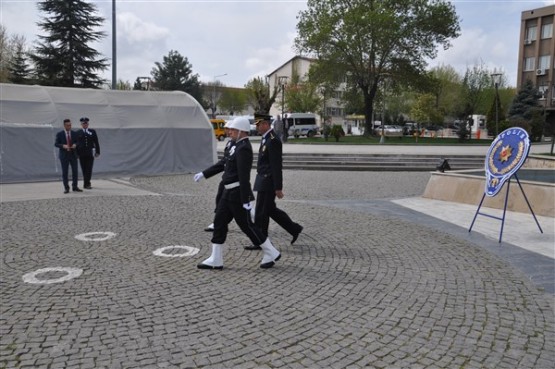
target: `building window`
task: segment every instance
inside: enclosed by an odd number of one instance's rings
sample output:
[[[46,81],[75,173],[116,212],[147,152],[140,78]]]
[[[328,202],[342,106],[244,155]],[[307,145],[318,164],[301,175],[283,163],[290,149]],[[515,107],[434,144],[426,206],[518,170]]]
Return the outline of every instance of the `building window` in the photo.
[[[535,57],[527,57],[526,59],[525,57],[524,67],[524,71],[533,71],[535,68]]]
[[[551,63],[550,60],[551,55],[544,55],[539,57],[538,66],[539,69],[545,70],[549,69]]]
[[[540,96],[540,100],[544,100],[547,97],[548,93],[549,86],[545,85],[540,85],[542,86],[538,86],[538,91]]]
[[[544,39],[551,38],[553,34],[553,24],[544,24],[542,25],[541,34],[541,39]]]
[[[526,33],[526,40],[530,41],[528,42],[534,41],[536,40],[537,34],[537,26],[534,25],[527,28]]]

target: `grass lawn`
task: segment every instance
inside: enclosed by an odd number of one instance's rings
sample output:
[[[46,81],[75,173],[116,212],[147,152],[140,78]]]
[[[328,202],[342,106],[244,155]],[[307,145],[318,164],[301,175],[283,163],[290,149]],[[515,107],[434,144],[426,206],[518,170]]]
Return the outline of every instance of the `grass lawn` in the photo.
[[[414,137],[408,136],[404,136],[402,137],[386,137],[385,144],[396,145],[396,144],[405,145],[466,145],[468,144],[490,146],[493,140],[491,139],[472,139],[461,142],[455,137],[444,138],[440,137],[435,138],[427,137],[419,137],[417,142]],[[323,136],[311,137],[313,138],[301,137],[296,139],[292,137],[288,138],[288,143],[296,144],[327,144],[364,145],[380,144],[380,137],[374,136],[367,138],[360,136],[349,136],[341,137],[337,143],[334,137],[329,137],[327,142]]]

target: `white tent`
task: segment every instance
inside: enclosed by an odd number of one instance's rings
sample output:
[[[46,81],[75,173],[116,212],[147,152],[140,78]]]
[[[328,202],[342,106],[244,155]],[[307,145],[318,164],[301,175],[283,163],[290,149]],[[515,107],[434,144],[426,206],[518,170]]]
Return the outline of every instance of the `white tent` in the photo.
[[[121,91],[0,84],[0,183],[60,179],[61,169],[57,156],[59,151],[54,145],[56,133],[63,129],[63,119],[68,118],[72,120],[74,130],[82,128],[78,119],[84,116],[90,118],[90,128],[96,129],[100,142],[101,156],[95,161],[92,178],[101,176],[176,173],[189,173],[203,169],[213,164],[217,158],[215,139],[210,121],[201,105],[189,95],[179,91],[167,92]]]

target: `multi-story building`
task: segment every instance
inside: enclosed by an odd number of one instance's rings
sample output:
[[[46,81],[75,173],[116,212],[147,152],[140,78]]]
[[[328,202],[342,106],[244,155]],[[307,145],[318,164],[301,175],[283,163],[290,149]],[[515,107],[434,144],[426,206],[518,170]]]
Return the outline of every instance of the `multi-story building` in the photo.
[[[283,113],[290,113],[283,106],[283,101],[287,92],[286,85],[291,82],[292,76],[298,75],[301,81],[306,80],[311,64],[315,62],[315,59],[301,56],[295,56],[273,71],[268,76],[270,91],[272,91],[276,85],[279,91],[275,102],[270,110],[270,114],[274,116],[280,115]],[[343,124],[345,115],[341,100],[343,92],[341,87],[336,91],[329,92],[329,96],[324,96],[322,103],[322,107],[313,113],[319,114],[324,111],[324,117],[320,116],[320,125],[323,118],[327,118],[333,124]]]
[[[524,11],[521,16],[521,24],[517,84],[517,90],[521,87],[524,82],[530,79],[541,93],[540,104],[544,107],[546,115],[546,121],[552,128],[555,124],[555,39],[554,30],[555,4],[542,8]]]

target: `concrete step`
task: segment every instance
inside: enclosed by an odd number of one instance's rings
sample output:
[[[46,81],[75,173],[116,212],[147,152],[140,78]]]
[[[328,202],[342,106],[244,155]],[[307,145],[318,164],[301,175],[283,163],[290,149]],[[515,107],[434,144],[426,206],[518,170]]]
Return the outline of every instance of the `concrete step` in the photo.
[[[472,169],[483,168],[484,164],[484,157],[480,155],[460,155],[452,156],[428,155],[408,155],[350,154],[283,154],[283,169],[308,170],[360,171],[435,171],[437,166],[445,159],[447,159],[452,170]],[[253,159],[255,163],[257,159],[256,152]],[[224,153],[218,153],[220,157]]]

